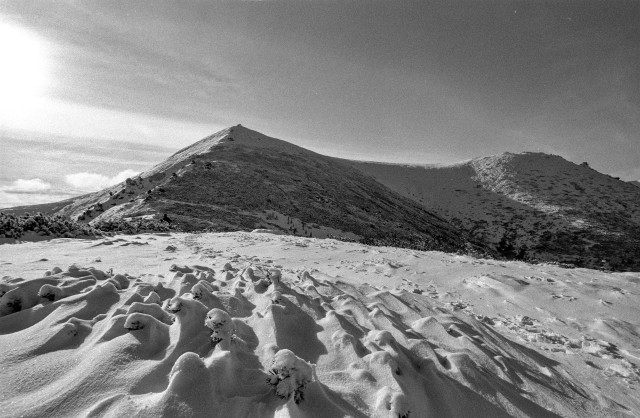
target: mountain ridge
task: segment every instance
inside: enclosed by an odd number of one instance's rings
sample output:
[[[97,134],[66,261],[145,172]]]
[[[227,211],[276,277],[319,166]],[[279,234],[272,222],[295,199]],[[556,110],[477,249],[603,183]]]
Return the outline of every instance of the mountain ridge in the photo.
[[[632,185],[592,169],[586,164],[576,165],[559,156],[532,152],[519,153],[505,153],[493,156],[476,158],[459,164],[441,167],[399,166],[354,162],[356,166],[393,190],[420,203],[425,207],[461,227],[507,256],[533,260],[558,261],[599,268],[639,268],[637,256],[640,252],[640,190]]]
[[[326,156],[238,125],[212,134],[177,152],[143,173],[122,183],[97,192],[49,205],[50,213],[93,224],[121,219],[168,219],[187,229],[225,231],[261,228],[297,235],[320,237],[331,236],[399,246],[410,244],[420,249],[464,250],[474,246],[488,253],[499,253],[508,258],[569,263],[585,267],[639,270],[640,237],[640,189],[634,185],[597,172],[584,163],[578,166],[559,156],[536,152],[510,153],[476,158],[449,165],[420,165],[358,161]],[[47,205],[18,208],[35,211]]]
[[[409,199],[402,197],[343,161],[317,153],[240,126],[222,130],[178,151],[152,168],[115,186],[79,198],[57,210],[55,214],[93,224],[121,219],[154,218],[167,219],[187,230],[212,230],[219,231],[272,229],[296,235],[319,237],[333,236],[351,239],[387,240],[394,243],[411,242],[420,248],[453,251],[464,250],[468,245],[464,233]]]

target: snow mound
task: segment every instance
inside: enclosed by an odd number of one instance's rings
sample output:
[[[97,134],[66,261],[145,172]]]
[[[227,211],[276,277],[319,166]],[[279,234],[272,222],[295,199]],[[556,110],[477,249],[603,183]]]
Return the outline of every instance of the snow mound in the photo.
[[[304,387],[313,380],[313,373],[311,365],[298,357],[291,350],[285,349],[277,352],[273,358],[270,371],[271,375],[267,379],[267,383],[275,387],[276,394],[281,398],[287,400],[293,397],[294,402],[298,404],[304,400]]]
[[[167,262],[163,273],[130,275],[73,265],[66,269],[53,268],[43,277],[25,280],[6,277],[0,282],[0,363],[4,384],[0,388],[0,410],[2,416],[197,416],[400,417],[613,416],[621,412],[613,403],[595,399],[559,363],[506,337],[489,325],[465,312],[466,304],[433,298],[433,291],[415,292],[406,278],[407,287],[391,289],[354,280],[337,279],[316,269],[300,270],[251,257],[242,260],[230,253],[217,257],[215,265],[179,264],[188,258]],[[570,342],[588,356],[622,356],[615,345],[596,339]],[[637,372],[634,363],[618,363],[602,370],[614,378],[632,381]],[[541,328],[545,325],[525,315],[507,324],[517,330]],[[374,259],[370,267],[390,266],[392,275],[405,268],[404,262]],[[255,233],[255,240],[276,239],[293,248],[292,237],[268,237]],[[91,251],[143,251],[142,249],[109,247],[91,247]],[[550,345],[565,341],[540,331]],[[317,248],[296,248],[308,255]],[[348,251],[358,251],[365,247],[353,245]],[[540,281],[541,286],[554,286],[554,282]],[[609,329],[603,322],[600,333]],[[163,254],[164,242],[156,254]],[[477,286],[468,291],[483,291]]]

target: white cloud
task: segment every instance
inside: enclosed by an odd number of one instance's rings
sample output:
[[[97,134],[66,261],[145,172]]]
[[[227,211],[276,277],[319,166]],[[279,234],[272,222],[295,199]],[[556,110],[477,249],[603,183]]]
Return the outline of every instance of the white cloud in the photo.
[[[15,180],[12,184],[5,186],[0,186],[0,191],[19,193],[25,193],[38,192],[45,191],[51,189],[51,184],[39,178],[35,178],[31,179],[19,179]]]
[[[96,191],[119,183],[123,181],[127,178],[136,176],[140,172],[128,169],[119,173],[112,177],[109,177],[101,174],[84,172],[66,175],[65,178],[66,183],[78,190],[89,192],[92,191]]]

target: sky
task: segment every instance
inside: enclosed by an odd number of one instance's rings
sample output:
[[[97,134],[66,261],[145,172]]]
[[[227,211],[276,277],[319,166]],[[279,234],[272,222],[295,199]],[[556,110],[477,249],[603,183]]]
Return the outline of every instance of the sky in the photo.
[[[0,208],[58,200],[104,187],[148,168],[183,147],[221,129],[238,124],[324,154],[346,158],[420,164],[447,163],[505,152],[538,151],[556,154],[626,180],[640,180],[640,2],[570,1],[300,1],[57,1],[3,0],[0,4],[0,132]]]

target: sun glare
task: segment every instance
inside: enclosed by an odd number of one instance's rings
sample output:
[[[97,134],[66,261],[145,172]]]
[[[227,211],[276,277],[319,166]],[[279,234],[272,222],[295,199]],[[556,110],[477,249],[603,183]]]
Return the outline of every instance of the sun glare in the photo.
[[[0,22],[0,108],[15,108],[27,105],[32,101],[42,97],[48,80],[47,73],[45,43],[35,35],[26,30],[16,26]]]

